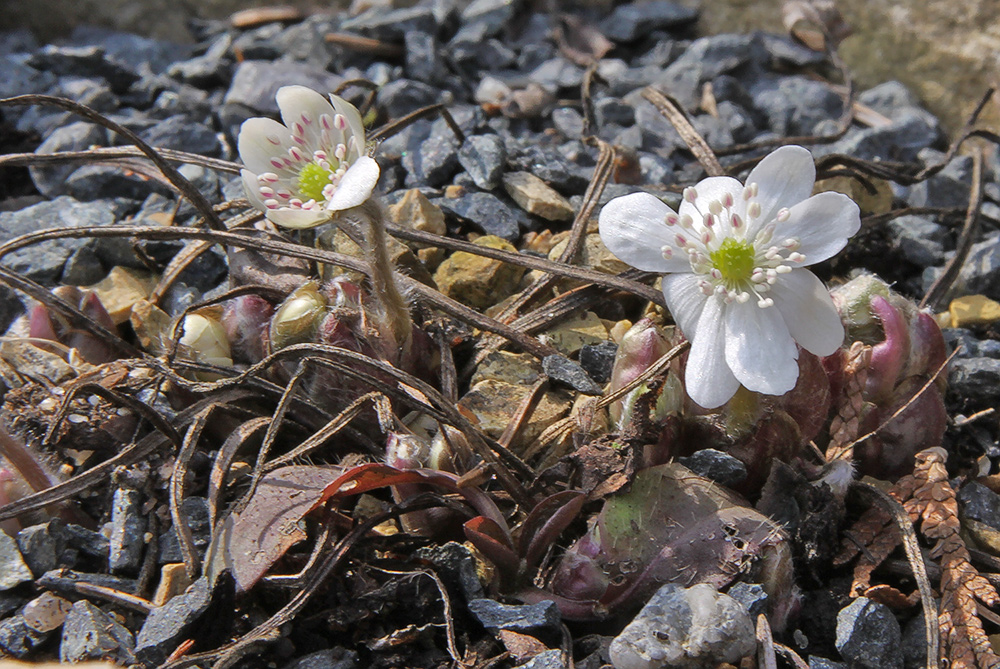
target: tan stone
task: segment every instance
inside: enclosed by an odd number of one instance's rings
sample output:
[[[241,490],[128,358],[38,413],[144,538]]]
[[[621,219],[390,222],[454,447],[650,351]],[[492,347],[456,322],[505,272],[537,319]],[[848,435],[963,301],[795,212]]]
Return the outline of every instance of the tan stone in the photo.
[[[573,319],[561,323],[545,333],[545,341],[567,356],[571,356],[580,350],[584,345],[598,343],[608,339],[608,331],[601,319],[592,312],[588,311]]]
[[[442,293],[464,304],[479,309],[484,309],[501,301],[515,292],[525,270],[524,268],[465,252],[456,252],[443,262],[435,272],[434,279]],[[481,246],[510,251],[517,251],[510,243],[496,236],[489,235],[477,239],[474,243]]]
[[[109,273],[103,280],[87,288],[96,294],[116,325],[129,320],[134,305],[139,302],[148,299],[156,285],[157,279],[147,272],[116,266]]]
[[[39,632],[48,632],[56,629],[62,625],[72,606],[71,602],[50,592],[45,592],[26,604],[22,610],[22,615],[28,627]]]
[[[168,314],[146,300],[139,300],[133,307],[130,316],[130,322],[141,347],[148,352],[156,356],[165,355],[171,347],[171,340],[172,320]]]
[[[479,426],[489,437],[498,438],[502,435],[530,391],[530,386],[485,379],[476,385],[458,402],[461,407],[475,415],[479,422]],[[544,393],[526,423],[510,446],[515,453],[521,452],[536,439],[548,427],[567,414],[573,402],[569,393],[562,391],[549,391]]]
[[[981,295],[967,295],[954,300],[949,304],[950,327],[959,328],[990,323],[1000,320],[1000,303]]]
[[[618,274],[631,268],[630,266],[618,259],[603,243],[599,234],[586,234],[577,258],[574,264],[591,268],[609,274]],[[554,246],[547,255],[550,260],[556,261],[567,246],[569,240],[563,240]]]
[[[164,565],[161,569],[161,578],[152,603],[157,607],[162,606],[175,596],[183,594],[193,582],[187,574],[184,563],[171,563]]]
[[[529,354],[506,351],[494,351],[483,358],[482,362],[478,365],[470,381],[470,385],[474,386],[481,381],[488,380],[493,380],[524,385],[533,384],[542,375],[542,368],[537,358]]]
[[[399,201],[388,209],[390,220],[397,225],[420,231],[441,235],[446,234],[445,218],[441,209],[435,205],[418,189],[413,188],[407,191]]]
[[[574,217],[575,212],[570,202],[538,177],[528,172],[509,172],[503,175],[503,185],[508,194],[526,211],[547,220],[556,221],[570,220]]]

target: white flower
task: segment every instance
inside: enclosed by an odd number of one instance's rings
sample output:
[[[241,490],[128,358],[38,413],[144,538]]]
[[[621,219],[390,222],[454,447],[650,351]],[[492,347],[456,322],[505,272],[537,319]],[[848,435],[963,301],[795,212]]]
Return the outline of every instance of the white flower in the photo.
[[[328,100],[318,93],[304,86],[286,86],[277,90],[276,99],[284,125],[268,118],[250,118],[242,124],[238,140],[238,151],[247,168],[241,172],[246,193],[252,204],[265,213],[268,219],[280,226],[295,228],[312,227],[331,220],[337,212],[360,205],[370,197],[380,175],[377,162],[366,155],[365,132],[360,114],[355,106],[332,94]]]
[[[662,285],[666,303],[679,328],[692,343],[685,375],[688,395],[706,409],[721,406],[733,396],[740,384],[751,390],[778,396],[794,388],[798,375],[798,345],[816,355],[829,355],[841,346],[845,331],[828,291],[817,277],[803,267],[826,260],[841,250],[860,227],[860,208],[845,195],[829,192],[812,195],[816,169],[809,150],[787,145],[766,156],[751,172],[745,186],[732,177],[711,177],[686,190],[678,213],[650,194],[638,193],[614,199],[601,210],[599,225],[602,241],[621,260],[641,270],[664,273]]]

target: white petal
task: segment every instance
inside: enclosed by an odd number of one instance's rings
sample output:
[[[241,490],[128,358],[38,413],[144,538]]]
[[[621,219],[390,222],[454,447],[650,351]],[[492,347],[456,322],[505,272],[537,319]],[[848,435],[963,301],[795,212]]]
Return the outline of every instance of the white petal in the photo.
[[[355,137],[360,145],[360,149],[363,153],[365,149],[365,130],[362,118],[357,108],[352,104],[340,97],[335,95],[330,95],[330,99],[336,111],[345,117],[351,134]]]
[[[247,120],[242,124],[238,139],[238,151],[242,160],[249,170],[257,174],[280,171],[269,161],[276,157],[285,158],[292,143],[288,129],[278,122],[268,118],[255,117]]]
[[[793,237],[798,238],[800,242],[799,252],[803,253],[806,257],[803,265],[809,265],[828,259],[844,248],[849,238],[860,230],[860,211],[858,205],[846,195],[833,192],[824,192],[811,197],[790,209],[790,219],[776,228],[774,240],[779,244],[784,238]]]
[[[302,86],[283,86],[276,92],[276,99],[283,121],[291,133],[297,123],[304,129],[303,136],[308,145],[305,149],[310,152],[321,148],[320,135],[321,130],[320,117],[325,114],[332,117],[335,112],[329,101],[321,94],[309,88]],[[303,115],[309,119],[310,123],[304,123]]]
[[[696,203],[691,203],[683,199],[679,209],[679,214],[690,216],[696,223],[701,224],[705,214],[709,213],[709,203],[714,200],[721,201],[724,195],[728,194],[732,196],[734,204],[732,211],[736,213],[745,221],[746,202],[742,198],[743,185],[736,179],[727,176],[707,177],[696,184],[695,189],[697,194]],[[718,230],[718,235],[727,236],[731,233],[731,229],[726,219]]]
[[[700,289],[698,285],[700,279],[692,273],[683,273],[664,276],[662,280],[662,288],[668,309],[678,327],[690,339],[694,334],[708,298]]]
[[[726,403],[735,393],[740,384],[727,364],[725,355],[726,341],[724,314],[724,304],[720,298],[707,299],[695,330],[685,372],[685,383],[688,394],[694,402],[707,409],[714,408]]]
[[[378,163],[370,157],[362,156],[347,170],[327,206],[328,211],[340,211],[360,205],[370,198],[379,178],[380,170]]]
[[[277,209],[268,209],[265,213],[267,218],[277,225],[282,227],[299,229],[304,228],[310,228],[330,221],[331,217],[330,213],[321,209],[316,210],[310,209],[279,208]]]
[[[791,273],[780,276],[770,293],[775,302],[775,307],[779,310],[792,337],[803,348],[819,357],[833,354],[844,342],[844,328],[838,312],[826,287],[812,272],[804,269],[795,269]]]
[[[257,179],[257,175],[244,168],[241,172],[241,176],[246,196],[253,206],[261,211],[265,211],[266,207],[260,197],[259,192],[259,184]]]
[[[690,271],[690,263],[686,252],[678,248],[676,241],[677,234],[683,232],[678,226],[668,227],[665,222],[666,215],[676,213],[656,197],[648,193],[633,193],[610,201],[602,209],[599,216],[599,230],[602,241],[609,250],[622,261],[641,270],[664,273]],[[665,246],[671,248],[672,256],[669,260],[663,257],[662,250]]]
[[[727,305],[725,319],[725,358],[735,377],[748,389],[771,395],[781,395],[795,387],[799,371],[797,363],[798,351],[781,314],[775,307],[759,308],[754,300],[742,304],[737,302]]]
[[[811,152],[800,146],[791,145],[779,148],[763,158],[750,173],[745,183],[758,183],[758,196],[756,200],[761,205],[761,215],[755,219],[750,227],[751,234],[756,232],[765,224],[773,221],[781,208],[790,208],[811,196],[815,181],[815,165]]]

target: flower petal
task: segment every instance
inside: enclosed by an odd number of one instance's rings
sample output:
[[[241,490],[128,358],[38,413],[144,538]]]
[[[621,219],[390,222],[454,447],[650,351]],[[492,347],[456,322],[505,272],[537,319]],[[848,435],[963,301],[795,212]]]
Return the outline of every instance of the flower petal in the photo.
[[[641,270],[664,273],[690,271],[690,262],[686,252],[677,247],[676,238],[679,228],[666,226],[666,215],[676,213],[656,197],[648,193],[633,193],[610,201],[602,209],[599,216],[599,229],[601,238],[606,247],[622,261]],[[663,247],[670,247],[673,256],[668,260],[662,254]]]
[[[761,215],[752,221],[747,232],[752,236],[764,225],[774,220],[780,208],[789,208],[805,200],[811,195],[815,180],[815,164],[811,152],[800,146],[791,145],[779,148],[763,158],[750,173],[746,181],[747,184],[758,183],[758,196],[755,200],[761,205]]]
[[[244,169],[240,172],[246,196],[253,206],[261,211],[265,211],[266,207],[261,199],[259,195],[259,187],[257,175],[248,170]]]
[[[355,106],[339,96],[334,95],[330,95],[330,99],[336,111],[345,117],[350,132],[356,139],[359,146],[356,147],[360,154],[364,154],[365,150],[365,130],[362,118],[358,110]],[[348,144],[349,149],[353,148]]]
[[[283,121],[291,134],[297,127],[302,129],[302,136],[307,146],[301,147],[310,153],[322,147],[320,139],[321,128],[320,121],[321,116],[325,114],[332,118],[335,112],[329,101],[321,94],[306,86],[283,86],[276,92],[276,99]]]
[[[701,290],[698,284],[700,279],[692,273],[683,273],[662,277],[662,288],[668,309],[678,327],[689,339],[693,337],[708,298]]]
[[[798,350],[781,314],[775,307],[761,308],[752,300],[745,303],[735,302],[727,306],[725,317],[725,358],[735,377],[750,390],[772,395],[781,395],[795,387],[799,371],[797,363]]]
[[[281,169],[275,167],[270,161],[274,158],[283,158],[287,156],[287,151],[293,145],[288,129],[283,125],[272,119],[260,117],[255,117],[247,120],[242,124],[238,139],[238,152],[247,168],[256,174],[268,172],[281,173]]]
[[[271,209],[266,210],[265,214],[268,219],[277,225],[282,227],[299,229],[304,228],[310,228],[330,221],[332,217],[330,213],[322,209],[297,209],[286,207],[285,208]]]
[[[844,327],[829,292],[822,282],[810,271],[803,269],[795,269],[790,273],[779,277],[777,283],[773,285],[770,294],[783,318],[793,339],[803,348],[819,357],[832,354],[844,343]]]
[[[679,215],[689,215],[699,226],[703,221],[705,214],[709,212],[709,203],[715,200],[722,201],[723,196],[729,193],[733,198],[733,207],[732,212],[736,213],[745,221],[746,202],[741,197],[744,186],[737,180],[729,176],[707,177],[696,184],[695,188],[697,195],[695,204],[683,199],[678,211]],[[727,236],[732,233],[728,218],[720,219],[721,225],[717,230],[717,234]]]
[[[685,371],[685,384],[688,394],[694,402],[707,409],[715,408],[724,404],[734,395],[740,384],[726,362],[726,339],[724,314],[725,306],[721,299],[713,298],[706,301],[693,337]]]
[[[370,198],[380,176],[380,169],[378,163],[373,159],[367,156],[362,156],[350,167],[344,175],[327,205],[327,210],[332,212],[344,210],[360,205]]]
[[[803,265],[811,265],[830,258],[844,248],[849,238],[860,230],[860,211],[858,205],[846,195],[833,192],[824,192],[813,196],[791,208],[789,219],[776,228],[774,240],[779,243],[782,239],[791,237],[799,239],[800,245],[798,251],[806,256]]]

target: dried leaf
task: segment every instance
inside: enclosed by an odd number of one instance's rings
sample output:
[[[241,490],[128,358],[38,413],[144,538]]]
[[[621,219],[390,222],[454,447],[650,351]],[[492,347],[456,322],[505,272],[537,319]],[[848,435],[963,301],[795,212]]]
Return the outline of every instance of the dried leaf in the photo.
[[[784,3],[782,10],[784,25],[791,35],[811,49],[822,52],[835,48],[845,38],[851,34],[851,28],[847,25],[833,0],[789,0]]]
[[[222,524],[209,549],[207,572],[218,574],[225,568],[230,568],[240,591],[248,591],[288,549],[307,535],[298,523],[318,502],[332,479],[342,472],[342,468],[331,466],[302,466],[296,465],[277,469],[262,478],[246,507],[240,512],[230,514]]]
[[[954,669],[982,669],[1000,666],[1000,657],[993,651],[978,614],[978,601],[990,607],[1000,603],[1000,595],[990,582],[979,573],[970,561],[970,555],[960,534],[961,528],[955,491],[950,485],[945,464],[947,454],[942,448],[931,448],[918,453],[914,473],[901,479],[888,493],[901,502],[921,535],[933,543],[929,556],[939,564],[941,571],[938,626],[941,634],[941,658]],[[834,563],[842,564],[858,553],[862,556],[855,568],[854,594],[867,591],[872,571],[882,562],[899,542],[898,531],[885,512],[876,507],[866,512],[851,531],[852,544],[845,540],[844,549]]]

